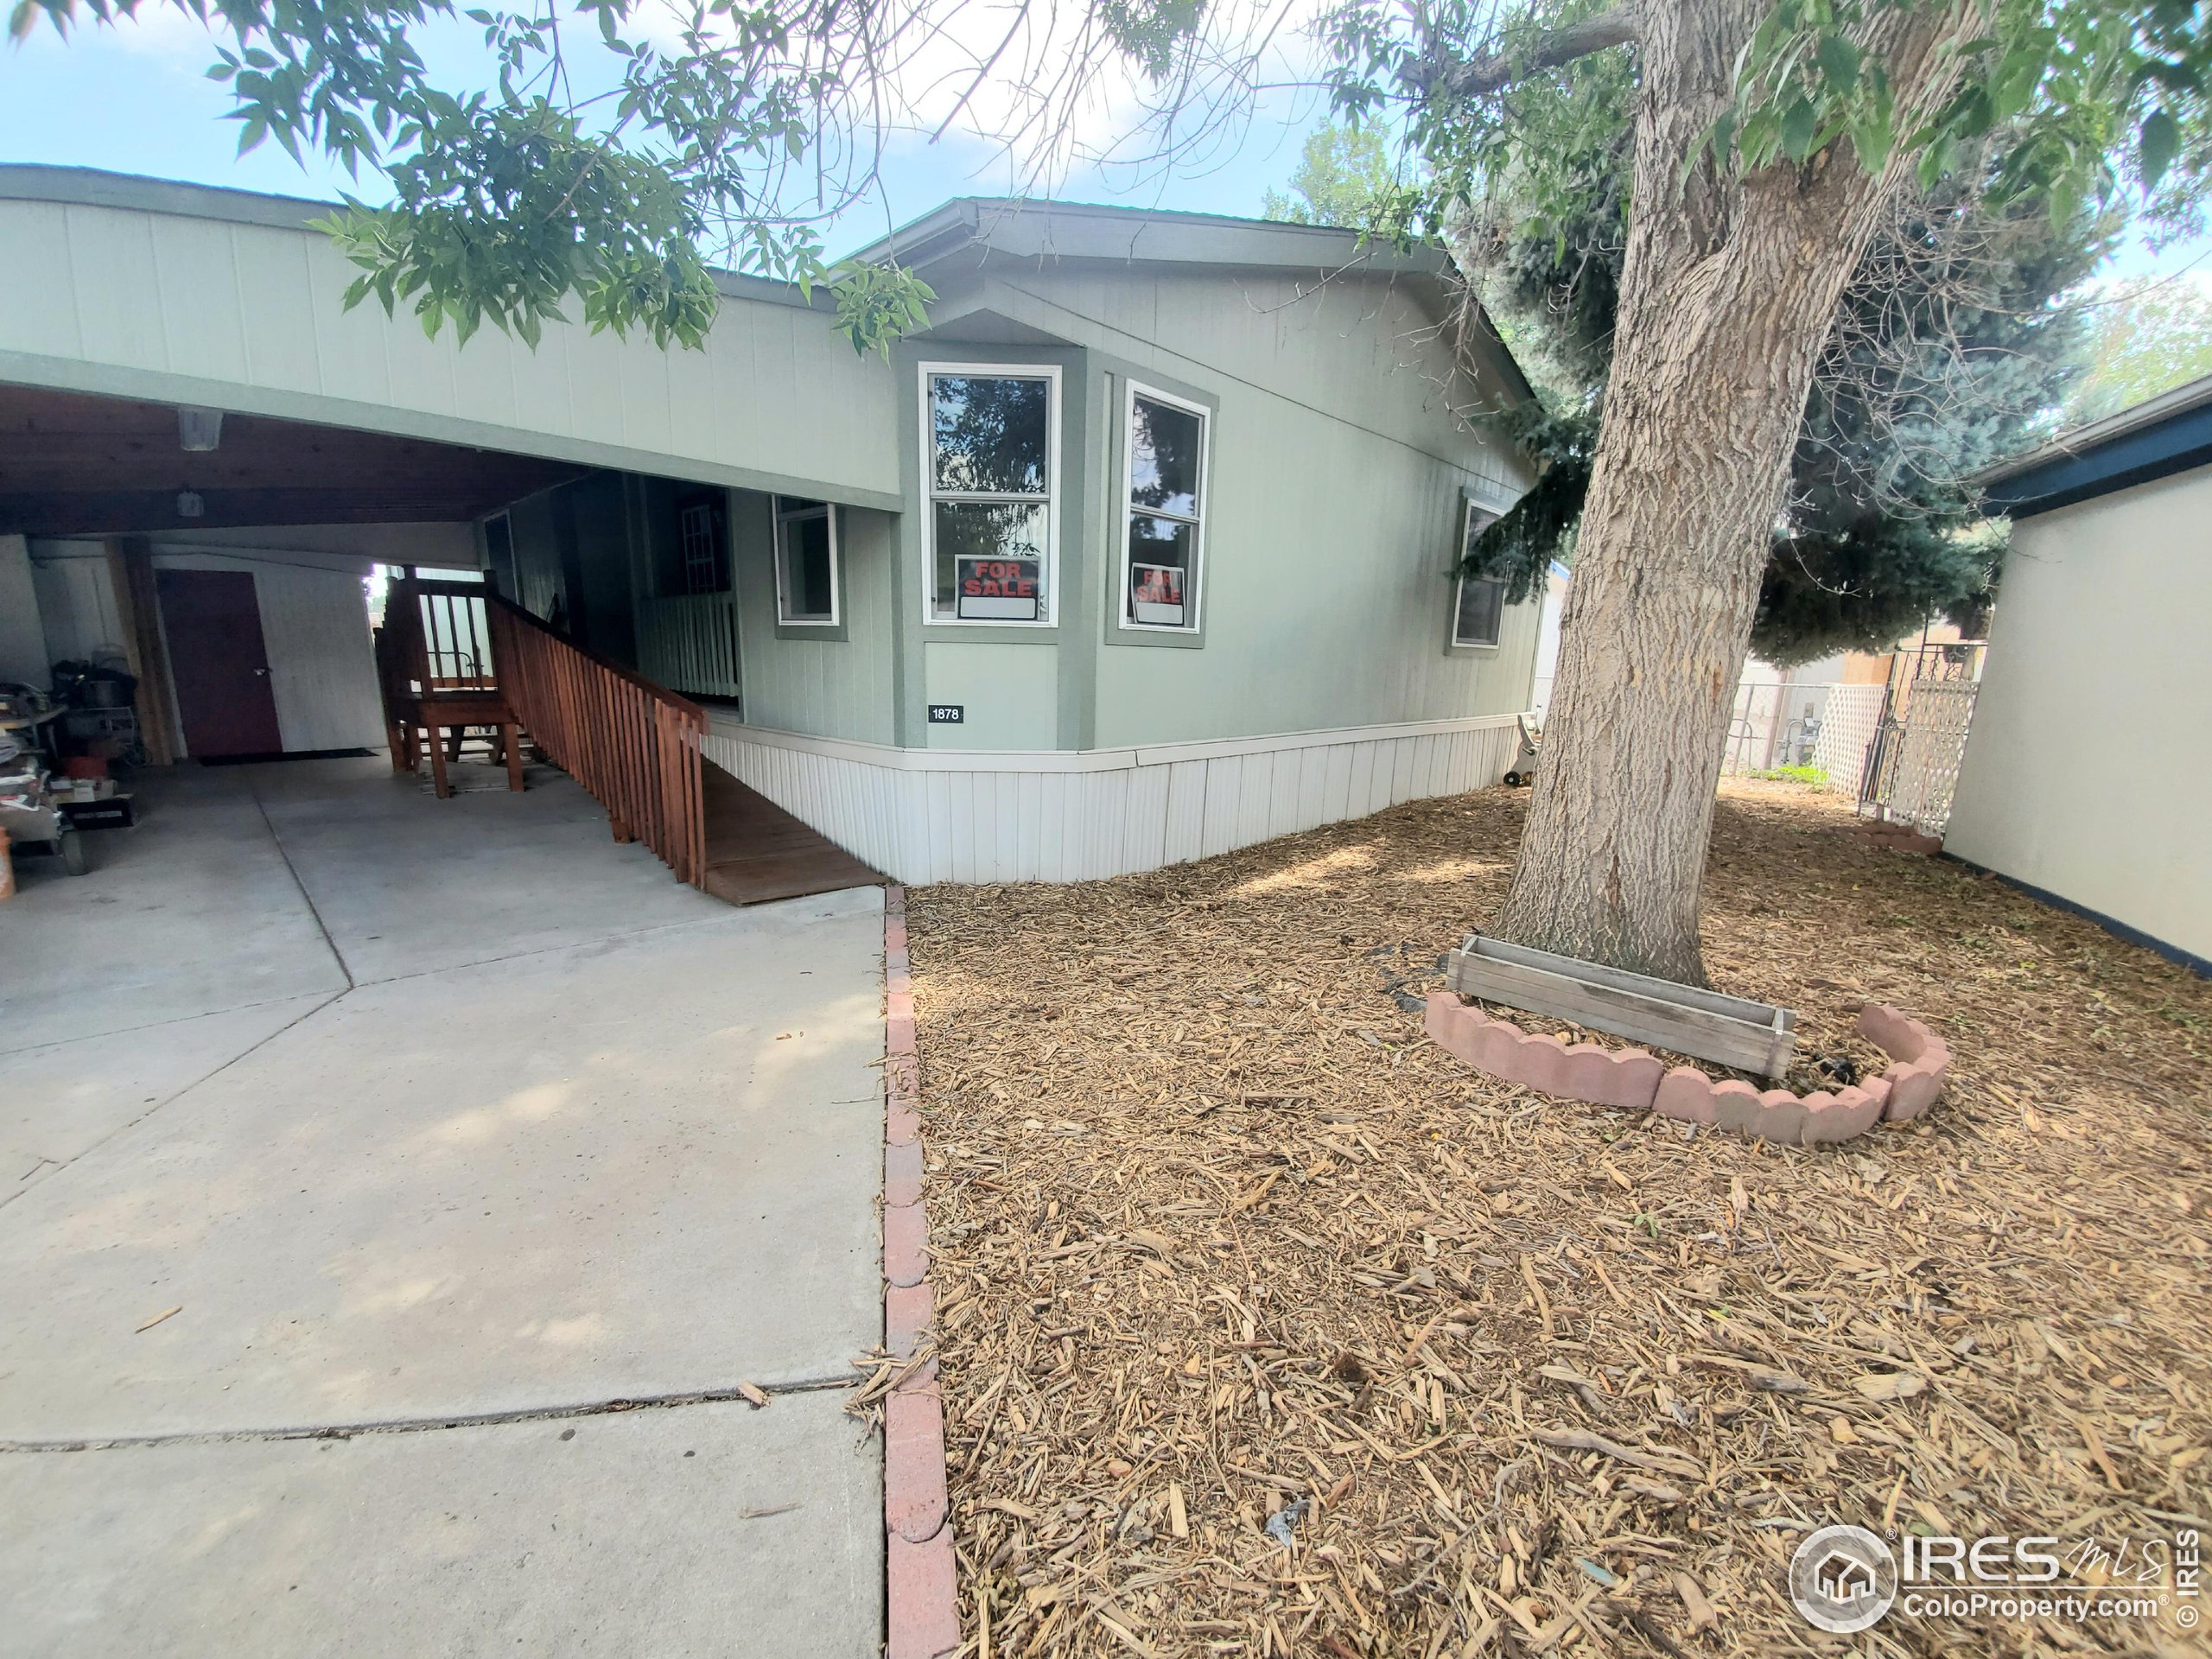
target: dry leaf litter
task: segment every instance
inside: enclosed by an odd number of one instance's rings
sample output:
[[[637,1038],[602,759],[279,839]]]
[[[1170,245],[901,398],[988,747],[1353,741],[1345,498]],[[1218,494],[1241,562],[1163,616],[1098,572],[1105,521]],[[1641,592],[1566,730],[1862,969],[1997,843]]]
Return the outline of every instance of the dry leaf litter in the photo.
[[[1890,1622],[1850,1642],[1812,1630],[1789,1604],[1784,1564],[1805,1531],[1835,1520],[1923,1531],[2149,1539],[2206,1514],[2212,1394],[2207,1345],[2209,988],[2177,967],[1961,867],[1871,847],[1846,809],[1792,786],[1729,784],[1718,810],[1706,900],[1705,953],[1716,987],[1798,1010],[1803,1058],[1855,1050],[1850,1022],[1870,997],[1929,1020],[1958,1057],[1946,1096],[1924,1121],[1831,1148],[1777,1148],[1639,1115],[1551,1102],[1472,1073],[1421,1035],[1420,995],[1441,982],[1438,958],[1502,898],[1526,797],[1503,789],[1416,804],[1192,865],[1084,886],[922,888],[911,899],[938,1337],[966,1653],[1333,1656],[2196,1651],[2169,1629]]]

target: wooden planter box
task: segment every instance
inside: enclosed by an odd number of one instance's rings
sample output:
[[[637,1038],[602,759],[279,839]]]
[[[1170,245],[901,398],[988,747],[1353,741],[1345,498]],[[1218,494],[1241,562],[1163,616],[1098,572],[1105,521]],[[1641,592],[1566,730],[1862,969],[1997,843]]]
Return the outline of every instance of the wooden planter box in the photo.
[[[1460,994],[1628,1038],[1642,1043],[1777,1079],[1786,1072],[1795,1053],[1794,1014],[1782,1008],[1471,934],[1448,958],[1447,983]]]

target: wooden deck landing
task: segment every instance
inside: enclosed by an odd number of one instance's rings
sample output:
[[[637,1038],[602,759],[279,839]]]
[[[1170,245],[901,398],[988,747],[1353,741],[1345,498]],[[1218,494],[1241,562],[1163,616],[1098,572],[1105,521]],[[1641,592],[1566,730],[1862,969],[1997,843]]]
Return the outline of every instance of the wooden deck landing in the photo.
[[[741,906],[885,882],[885,875],[857,860],[710,761],[702,761],[702,789],[705,821],[705,891],[728,903]]]

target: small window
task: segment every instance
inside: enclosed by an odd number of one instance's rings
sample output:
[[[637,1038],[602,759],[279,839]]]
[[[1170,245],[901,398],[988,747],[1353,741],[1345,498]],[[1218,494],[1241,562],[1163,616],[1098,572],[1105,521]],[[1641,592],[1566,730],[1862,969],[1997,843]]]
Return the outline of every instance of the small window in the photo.
[[[1498,645],[1506,583],[1501,578],[1459,576],[1456,581],[1452,645],[1456,647],[1491,647]],[[1463,561],[1477,538],[1501,516],[1470,502],[1465,506],[1459,556]]]
[[[929,559],[925,615],[926,621],[1047,625],[1053,621],[1054,532],[1058,415],[1056,368],[925,367],[923,383]]]
[[[834,626],[839,622],[836,527],[835,511],[828,503],[780,497],[776,499],[776,561],[779,622],[784,625]]]
[[[1194,631],[1198,624],[1204,505],[1209,419],[1205,409],[1131,384],[1127,402],[1127,512],[1124,522],[1122,624],[1122,627]]]
[[[690,494],[677,502],[677,545],[683,594],[700,594],[726,591],[728,587],[728,524],[726,505],[720,494]]]

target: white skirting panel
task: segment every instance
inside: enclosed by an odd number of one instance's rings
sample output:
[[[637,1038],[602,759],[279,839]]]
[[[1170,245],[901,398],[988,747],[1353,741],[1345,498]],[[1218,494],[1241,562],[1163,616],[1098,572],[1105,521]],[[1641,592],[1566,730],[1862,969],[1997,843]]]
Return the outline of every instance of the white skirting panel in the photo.
[[[1106,751],[1005,753],[912,750],[808,737],[712,718],[704,747],[709,758],[861,859],[905,882],[1072,881],[1143,871],[1215,855],[1417,798],[1460,792],[1498,782],[1516,750],[1513,715]]]

